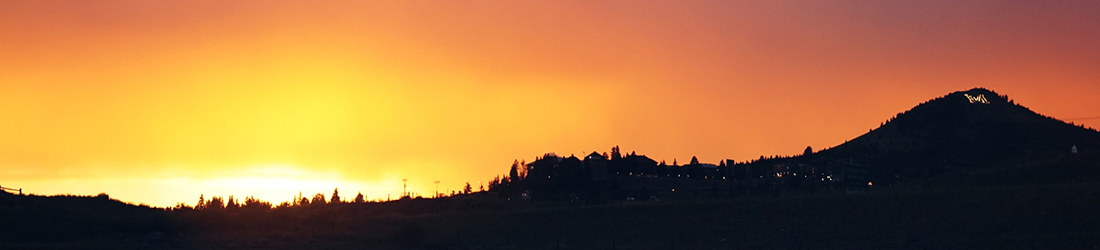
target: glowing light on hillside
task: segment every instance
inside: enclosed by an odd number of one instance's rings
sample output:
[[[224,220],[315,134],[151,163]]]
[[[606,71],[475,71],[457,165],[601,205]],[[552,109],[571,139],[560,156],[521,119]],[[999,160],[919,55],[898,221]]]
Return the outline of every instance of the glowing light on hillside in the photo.
[[[984,94],[980,94],[976,96],[972,96],[968,94],[964,94],[964,95],[968,100],[971,103],[978,103],[987,104],[991,103],[984,97]]]

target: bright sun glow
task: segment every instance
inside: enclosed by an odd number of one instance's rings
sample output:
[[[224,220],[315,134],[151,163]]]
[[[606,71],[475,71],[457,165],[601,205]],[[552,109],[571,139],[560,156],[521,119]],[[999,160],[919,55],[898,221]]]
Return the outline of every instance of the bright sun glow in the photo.
[[[625,4],[613,1],[431,1],[327,1],[321,5],[302,1],[271,0],[261,4],[239,1],[0,1],[0,185],[42,195],[63,194],[94,195],[102,192],[122,201],[160,206],[195,203],[199,196],[251,196],[277,204],[298,195],[331,194],[336,187],[346,199],[361,191],[370,199],[398,198],[405,178],[410,191],[428,197],[436,189],[445,194],[507,173],[510,164],[552,152],[583,155],[617,146],[668,162],[695,156],[704,162],[756,159],[759,155],[796,154],[807,146],[835,146],[931,95],[980,86],[1015,95],[1016,100],[1055,117],[1092,117],[1100,103],[1100,74],[1096,74],[1098,36],[1081,33],[1096,30],[1093,11],[1069,11],[1034,11],[1028,5],[993,10],[964,1],[874,1],[864,5],[812,3],[794,5],[781,1],[660,1]],[[993,97],[975,96],[975,106]],[[1100,120],[1082,120],[1095,128]]]
[[[277,204],[284,201],[289,201],[295,195],[300,193],[308,197],[319,192],[330,198],[334,189],[339,189],[340,195],[343,200],[351,200],[357,193],[361,192],[370,200],[384,200],[390,193],[394,199],[400,187],[393,181],[376,182],[349,180],[341,177],[340,173],[308,171],[302,168],[286,165],[273,165],[252,168],[241,171],[231,171],[226,173],[226,177],[205,179],[196,181],[186,180],[182,182],[196,185],[211,190],[203,195],[226,197],[235,193],[234,198],[243,199],[245,194],[263,200]]]
[[[94,195],[100,192],[108,193],[112,198],[163,207],[179,203],[194,206],[200,194],[207,198],[218,196],[225,198],[232,196],[239,201],[249,196],[276,204],[290,200],[300,193],[308,198],[319,192],[330,198],[333,190],[338,187],[342,200],[352,200],[358,192],[362,192],[368,200],[384,200],[388,197],[396,199],[401,191],[400,179],[371,181],[342,178],[339,173],[331,172],[308,171],[304,168],[287,165],[268,165],[238,170],[227,170],[213,173],[213,177],[204,177],[194,174],[176,174],[150,178],[123,178],[89,179],[74,178],[62,180],[16,182],[20,187],[38,194],[61,194]],[[412,187],[411,191],[420,192],[420,188]],[[71,190],[83,190],[76,194]]]

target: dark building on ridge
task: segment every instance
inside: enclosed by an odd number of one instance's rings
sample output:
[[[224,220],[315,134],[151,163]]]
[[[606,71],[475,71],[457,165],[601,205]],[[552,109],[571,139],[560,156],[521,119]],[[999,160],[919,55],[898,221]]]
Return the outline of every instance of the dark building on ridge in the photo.
[[[594,150],[592,153],[585,157],[583,163],[585,168],[589,173],[592,181],[604,181],[608,179],[608,163],[607,159]]]

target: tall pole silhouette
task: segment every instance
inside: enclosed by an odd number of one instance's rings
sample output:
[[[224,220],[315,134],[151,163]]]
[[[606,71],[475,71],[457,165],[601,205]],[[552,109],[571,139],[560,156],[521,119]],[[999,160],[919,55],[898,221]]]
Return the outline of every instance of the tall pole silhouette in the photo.
[[[436,181],[433,182],[436,184],[435,194],[434,197],[437,198],[439,197],[438,186],[440,182],[441,181],[436,180]]]
[[[402,197],[407,196],[407,179],[402,179],[403,183],[403,190]]]

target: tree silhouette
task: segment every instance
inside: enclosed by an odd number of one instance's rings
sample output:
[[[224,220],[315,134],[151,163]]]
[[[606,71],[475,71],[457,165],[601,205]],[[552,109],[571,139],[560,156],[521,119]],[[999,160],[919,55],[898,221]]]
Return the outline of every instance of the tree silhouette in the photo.
[[[525,160],[521,160],[519,167],[520,168],[519,171],[520,178],[521,180],[526,178],[527,174],[527,169],[526,165],[527,165]]]
[[[326,203],[323,193],[318,193],[316,194],[315,194],[310,202],[311,205],[322,205]]]
[[[190,209],[194,209],[182,202],[177,202],[177,204],[173,207],[169,208],[172,210],[177,210]]]
[[[519,175],[518,171],[519,167],[519,162],[517,159],[512,165],[509,174],[508,178],[509,178],[511,182],[515,183],[515,182],[519,181]]]
[[[356,197],[355,196],[354,203],[363,203],[365,202],[365,198],[363,194],[360,191]]]
[[[804,151],[803,156],[808,156],[814,153],[811,147],[809,146],[808,145]]]
[[[293,200],[294,205],[298,206],[302,206],[309,205],[310,203],[308,198],[304,197],[304,196],[300,191],[299,193],[295,198],[295,200]]]
[[[331,199],[329,203],[336,204],[341,202],[340,196],[338,194],[338,188],[336,188],[333,193]]]
[[[260,200],[250,196],[247,196],[243,205],[242,208],[249,210],[266,210],[272,208],[272,204],[268,202]]]
[[[465,194],[468,194],[473,191],[472,190],[471,186],[469,182],[467,182],[463,190]]]
[[[499,175],[490,180],[489,183],[489,190],[494,191],[498,191],[500,190],[502,181]],[[506,180],[507,180],[507,178],[503,179]]]
[[[694,155],[691,159],[689,164],[692,165],[699,165],[700,163],[696,157]]]
[[[241,207],[239,205],[236,201],[232,195],[229,195],[226,201],[226,209],[229,210],[235,210]]]
[[[201,193],[198,202],[195,207],[196,210],[201,210],[206,208],[206,205],[204,197]]]
[[[205,209],[224,209],[225,205],[223,199],[219,196],[214,196],[208,201],[207,202],[205,206]]]

